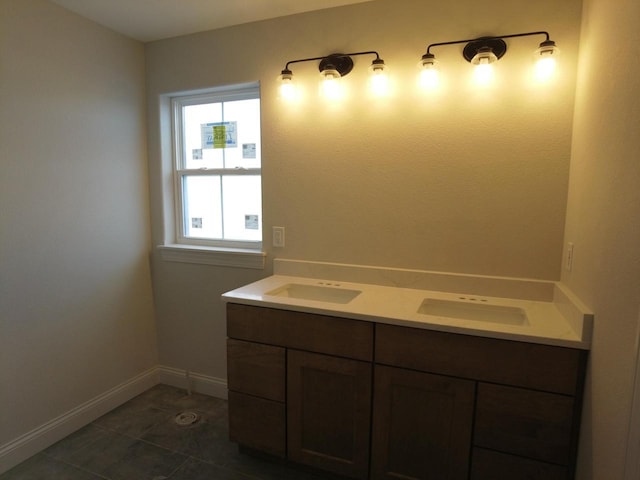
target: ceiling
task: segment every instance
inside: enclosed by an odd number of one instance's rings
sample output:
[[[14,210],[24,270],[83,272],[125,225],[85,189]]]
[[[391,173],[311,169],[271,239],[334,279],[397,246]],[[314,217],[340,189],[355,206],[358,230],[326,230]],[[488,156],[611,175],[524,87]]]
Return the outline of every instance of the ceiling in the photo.
[[[219,28],[289,15],[293,14],[351,4],[367,2],[372,0],[51,0],[55,3],[122,34],[131,38],[145,42]]]

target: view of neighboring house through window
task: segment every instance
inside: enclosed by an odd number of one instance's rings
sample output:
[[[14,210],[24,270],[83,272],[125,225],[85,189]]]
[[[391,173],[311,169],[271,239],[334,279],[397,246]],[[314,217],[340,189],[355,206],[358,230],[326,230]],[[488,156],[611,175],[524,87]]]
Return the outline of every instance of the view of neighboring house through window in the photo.
[[[225,89],[204,94],[172,97],[176,160],[175,164],[177,235],[178,243],[199,245],[244,248],[260,248],[262,237],[260,106],[259,87],[242,87],[234,89]]]

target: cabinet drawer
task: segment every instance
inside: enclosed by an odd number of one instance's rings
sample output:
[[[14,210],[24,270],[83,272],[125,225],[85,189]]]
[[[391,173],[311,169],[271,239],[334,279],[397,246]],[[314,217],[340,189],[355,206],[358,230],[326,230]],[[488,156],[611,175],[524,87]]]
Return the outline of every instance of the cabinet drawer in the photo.
[[[512,385],[571,395],[576,395],[582,388],[581,379],[585,368],[586,352],[582,350],[529,343],[503,340],[381,324],[376,324],[376,337],[375,362],[379,363],[436,373],[485,381]]]
[[[574,402],[572,397],[511,387],[480,383],[478,387],[474,436],[474,445],[543,461],[565,465],[571,464],[572,457],[572,433]]]
[[[478,448],[474,448],[473,452],[471,472],[470,480],[495,480],[499,479],[520,480],[567,480],[569,477],[569,469],[565,467],[541,462],[493,451]]]
[[[285,402],[285,348],[231,339],[227,339],[227,366],[228,388],[231,390],[261,397],[280,402]]]
[[[244,446],[272,454],[284,458],[286,454],[286,419],[285,404],[255,397],[236,392],[230,391],[228,404],[229,412],[229,422],[230,440]]]
[[[227,308],[227,331],[228,337],[262,343],[362,360],[371,361],[373,354],[373,323],[321,315],[228,303]]]

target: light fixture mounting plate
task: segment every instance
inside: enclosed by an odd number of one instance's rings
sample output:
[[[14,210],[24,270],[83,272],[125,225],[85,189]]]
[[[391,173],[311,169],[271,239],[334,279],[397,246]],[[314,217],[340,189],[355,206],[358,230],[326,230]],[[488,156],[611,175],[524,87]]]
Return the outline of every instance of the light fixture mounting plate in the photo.
[[[463,55],[466,60],[470,62],[478,52],[480,48],[486,47],[490,48],[497,58],[500,59],[506,52],[507,46],[503,39],[498,37],[481,37],[466,44],[463,50]]]
[[[340,73],[341,77],[343,77],[349,73],[350,73],[353,68],[353,62],[350,56],[344,54],[336,53],[323,58],[320,62],[319,67],[319,71],[322,72],[328,68],[332,67]]]

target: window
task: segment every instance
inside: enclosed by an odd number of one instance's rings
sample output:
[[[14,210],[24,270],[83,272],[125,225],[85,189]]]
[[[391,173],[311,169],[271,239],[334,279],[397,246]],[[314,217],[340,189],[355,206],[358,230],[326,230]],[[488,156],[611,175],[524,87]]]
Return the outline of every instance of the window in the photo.
[[[176,221],[176,240],[178,244],[233,248],[261,249],[262,240],[261,157],[260,128],[260,102],[258,86],[227,88],[196,95],[174,96],[171,100],[172,105],[174,146],[175,156],[174,168]]]

